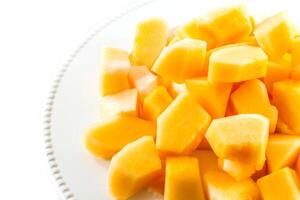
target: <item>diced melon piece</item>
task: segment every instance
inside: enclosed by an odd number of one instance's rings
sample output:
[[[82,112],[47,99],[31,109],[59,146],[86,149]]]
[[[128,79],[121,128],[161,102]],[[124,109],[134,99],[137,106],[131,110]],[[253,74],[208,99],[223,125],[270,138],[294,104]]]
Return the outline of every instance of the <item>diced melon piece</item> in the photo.
[[[295,162],[300,151],[300,136],[292,135],[275,134],[270,136],[266,151],[267,163],[268,168],[269,172],[273,172],[285,167],[292,167]]]
[[[188,91],[191,95],[213,118],[217,118],[224,117],[225,113],[232,86],[232,84],[230,83],[222,83],[210,82],[205,79],[201,78],[203,79],[192,79],[186,80],[186,84]]]
[[[218,157],[231,160],[238,161],[246,161],[254,164],[256,171],[262,168],[265,161],[265,152],[267,144],[269,131],[269,120],[261,115],[255,114],[241,114],[237,115],[218,119],[214,119],[209,127],[205,136],[214,151]]]
[[[150,192],[154,192],[160,194],[164,195],[162,194],[164,194],[165,181],[165,177],[161,175],[161,176],[150,183],[149,182],[148,191]]]
[[[294,170],[293,170],[289,168],[285,168],[268,175],[261,178],[257,181],[257,184],[261,192],[262,198],[266,200],[293,200],[300,199],[300,189],[299,191],[300,186],[298,178]]]
[[[252,36],[248,36],[244,38],[237,42],[239,43],[236,44],[242,44],[252,46],[258,46],[258,44],[255,37],[251,35]]]
[[[300,37],[296,38],[294,38],[292,42],[291,48],[292,62],[293,70],[292,68],[291,78],[296,80],[300,80]]]
[[[119,113],[123,113],[134,116],[138,116],[139,114],[139,110],[140,104],[138,96],[138,93],[136,89],[129,89],[121,92],[106,96],[101,98],[100,101],[100,105],[101,115],[106,116],[111,116]]]
[[[266,19],[264,21],[257,25],[254,31],[254,34],[258,43],[263,50],[268,54],[270,58],[275,60],[279,59],[290,49],[293,37],[293,32],[292,27],[290,23],[286,14],[284,13],[279,13]]]
[[[142,99],[148,94],[156,87],[158,86],[158,80],[157,76],[151,73],[147,67],[143,66],[134,66],[129,69],[128,76],[129,81],[131,86],[136,88],[138,91]]]
[[[251,163],[244,162],[240,161],[236,161],[225,159],[220,158],[219,160],[218,158],[218,164],[219,168],[226,172],[233,177],[236,181],[240,181],[245,179],[248,178],[254,174],[256,170],[255,169]]]
[[[146,96],[144,100],[142,114],[143,118],[148,120],[156,122],[157,117],[165,110],[172,101],[173,100],[172,98],[164,87],[160,86],[156,88],[150,93],[150,94]]]
[[[272,94],[273,88],[273,84],[276,82],[284,80],[289,78],[291,72],[291,68],[284,63],[283,62],[279,63],[277,62],[273,62],[269,61],[268,64],[267,69],[267,73],[263,80],[266,86],[269,93],[270,94]]]
[[[167,158],[166,169],[166,181],[165,185],[164,200],[204,200],[204,193],[202,187],[201,179],[199,171],[198,162],[196,158],[192,157],[171,157]]]
[[[198,146],[197,149],[207,150],[211,150],[211,147],[206,138],[204,137]]]
[[[200,76],[204,74],[203,70],[203,66],[206,52],[206,44],[204,41],[193,39],[184,39],[179,41],[172,45],[165,48],[160,55],[154,64],[152,70],[166,79],[172,81],[179,83],[183,83],[185,79]]]
[[[198,29],[203,30],[212,35],[215,39],[218,46],[222,45],[236,42],[245,37],[249,35],[252,31],[252,25],[248,14],[243,6],[236,6],[230,7],[225,8],[217,9],[211,12],[207,15],[202,18],[199,18],[198,25]]]
[[[108,173],[109,185],[110,190],[114,197],[118,199],[127,199],[134,194],[144,188],[153,180],[158,176],[162,168],[160,159],[157,151],[152,137],[148,136],[145,136],[127,145],[118,153],[113,157],[109,167]],[[114,140],[117,141],[117,139]]]
[[[186,84],[185,83],[179,84],[172,82],[169,88],[168,89],[169,92],[172,97],[175,98],[180,94],[186,92],[187,92]]]
[[[130,57],[132,64],[136,66],[141,65],[145,65],[149,68],[151,68],[153,64],[167,43],[168,35],[168,25],[163,19],[154,17],[140,22],[137,26],[136,31],[133,48]]]
[[[168,80],[167,80],[161,76],[157,75],[158,81],[158,85],[163,86],[167,88],[171,87],[172,82]]]
[[[299,113],[300,107],[300,81],[282,81],[280,82],[276,82],[273,87],[273,103],[277,108],[279,112],[279,116],[296,134],[300,134],[300,111]]]
[[[278,114],[277,108],[271,105],[270,104],[270,103],[267,90],[263,82],[257,79],[252,79],[254,80],[246,81],[241,84],[239,88],[234,91],[231,95],[230,99],[234,109],[238,114],[249,114],[253,113],[256,114],[260,114],[264,116],[270,120],[270,132],[272,133],[275,131],[277,122]]]
[[[293,135],[296,134],[285,122],[284,123],[282,119],[278,118],[278,120],[276,128],[276,132],[280,133],[285,134]]]
[[[257,170],[252,176],[252,179],[255,181],[262,177],[267,175],[268,174],[266,162],[265,164],[261,170]]]
[[[127,74],[130,67],[130,63],[129,59],[128,54],[126,51],[119,49],[107,47],[102,49],[101,57],[100,62],[100,92],[101,96],[109,95],[115,93],[119,92],[126,89],[129,89],[130,87],[129,83],[127,79]]]
[[[185,38],[190,38],[202,40],[206,42],[207,44],[207,49],[211,49],[215,47],[216,46],[216,42],[214,37],[209,33],[205,30],[200,27],[199,26],[199,19],[197,18],[188,22],[182,26],[177,29],[176,33],[177,37],[182,39]],[[200,20],[201,22],[201,19]]]
[[[259,47],[255,47],[246,45],[238,45],[240,46],[235,46],[221,49],[212,53],[210,57],[209,63],[208,80],[216,82],[239,82],[257,78],[264,77],[267,71],[267,61],[268,57]]]
[[[296,172],[299,178],[300,176],[300,153],[297,158],[297,159],[296,163],[294,167]]]
[[[300,64],[295,66],[292,68],[291,74],[291,78],[294,80],[299,80],[300,82]]]
[[[187,94],[185,93],[179,95],[164,111],[157,119],[157,134],[156,145],[158,149],[162,152],[166,154],[187,154],[192,152],[200,143],[211,120],[211,118],[207,112],[194,100]]]
[[[203,175],[210,171],[214,171],[218,170],[217,157],[213,151],[209,150],[196,150],[190,155],[197,158],[198,160],[199,167],[200,173],[202,176],[203,178]]]
[[[143,136],[150,136],[155,137],[156,131],[155,125],[148,121],[140,119],[139,118],[123,114],[119,114],[108,118],[95,125],[91,128],[88,131],[85,138],[85,144],[88,150],[93,154],[98,157],[110,158],[120,150],[127,144],[134,141],[139,138]]]
[[[260,200],[260,194],[259,190],[257,186],[253,180],[249,178],[238,182],[236,181],[230,176],[224,172],[220,171],[211,171],[207,173],[203,176],[204,182],[205,193],[207,197],[207,199],[216,200]]]

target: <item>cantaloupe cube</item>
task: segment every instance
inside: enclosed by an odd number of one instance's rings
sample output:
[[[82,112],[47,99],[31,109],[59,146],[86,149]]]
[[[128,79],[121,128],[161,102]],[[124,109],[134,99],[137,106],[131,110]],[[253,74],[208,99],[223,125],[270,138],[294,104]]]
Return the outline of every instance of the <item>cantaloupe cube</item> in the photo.
[[[292,167],[296,161],[299,153],[300,151],[300,136],[293,135],[275,134],[276,135],[271,135],[268,142],[266,153],[268,170],[269,172],[273,172],[285,167]]]
[[[190,79],[186,80],[186,84],[188,91],[191,95],[213,118],[217,118],[224,117],[225,113],[232,86],[232,84],[230,83],[222,83],[210,82],[205,78],[202,78],[198,79]]]
[[[257,79],[252,79],[254,80],[246,81],[241,84],[239,88],[234,91],[231,95],[230,99],[231,103],[232,104],[235,111],[239,114],[249,114],[253,113],[256,114],[260,114],[264,116],[269,119],[270,123],[270,132],[272,133],[275,131],[277,122],[278,114],[277,108],[271,105],[270,104],[268,93],[266,87],[263,82]]]
[[[239,40],[237,44],[242,44],[252,46],[258,46],[258,44],[255,37],[253,35],[249,35],[251,36],[248,36],[244,38],[243,37],[240,41]]]
[[[295,133],[285,122],[284,123],[282,119],[278,118],[276,129],[276,132],[284,134],[286,134],[293,135],[298,133]]]
[[[210,122],[211,118],[207,112],[194,100],[188,94],[184,93],[179,95],[164,111],[157,119],[157,134],[156,145],[158,149],[162,152],[166,154],[187,154],[192,152],[199,145]]]
[[[203,66],[206,52],[206,44],[204,41],[193,39],[184,39],[179,41],[172,45],[165,48],[160,55],[154,64],[152,70],[153,71],[168,80],[173,81],[177,83],[183,83],[185,79],[200,76],[204,74],[203,70]]]
[[[265,160],[265,152],[268,140],[269,128],[269,120],[261,115],[255,114],[242,114],[218,119],[214,119],[208,129],[205,136],[212,148],[216,155],[221,158],[228,159],[236,161],[246,161],[254,164],[256,171],[262,168],[264,164]]]
[[[300,107],[300,81],[282,81],[280,82],[276,82],[273,87],[273,103],[277,108],[279,112],[279,116],[296,134],[300,134],[300,111],[299,113]]]
[[[295,37],[292,41],[291,50],[292,59],[292,63],[293,69],[292,68],[291,78],[296,80],[300,80],[300,37],[296,38]]]
[[[100,101],[100,105],[101,115],[106,116],[104,117],[111,116],[112,116],[119,113],[123,113],[134,116],[138,116],[139,114],[140,104],[138,96],[138,93],[136,89],[128,89],[121,92],[106,96],[101,98]]]
[[[190,155],[197,158],[198,160],[198,162],[200,173],[202,176],[203,178],[203,175],[210,171],[214,171],[218,170],[218,168],[217,157],[213,151],[209,150],[196,150]]]
[[[153,180],[158,176],[162,168],[160,159],[154,143],[153,138],[149,136],[145,136],[127,145],[118,153],[113,157],[109,167],[108,174],[109,186],[110,190],[114,197],[118,199],[127,199],[134,194],[144,188]]]
[[[89,129],[85,137],[85,144],[88,150],[93,154],[98,157],[110,158],[114,155],[120,150],[127,144],[134,141],[139,138],[143,136],[150,136],[155,137],[156,129],[154,124],[148,121],[124,114],[117,114],[119,115],[112,116],[100,122]]]
[[[186,84],[184,83],[179,84],[172,82],[169,88],[168,87],[168,91],[173,98],[176,98],[179,94],[187,92]]]
[[[256,171],[254,166],[250,163],[245,162],[241,161],[236,161],[225,159],[219,158],[218,160],[218,164],[219,168],[226,172],[233,177],[236,181],[240,181],[248,178],[252,176],[255,172]]]
[[[300,153],[297,158],[297,160],[294,166],[294,168],[299,178],[300,176]]]
[[[257,78],[264,77],[267,71],[267,61],[268,57],[259,47],[255,47],[246,45],[242,45],[240,46],[235,46],[221,49],[212,53],[210,57],[209,62],[208,80],[216,82],[239,82]]]
[[[130,57],[131,63],[136,66],[141,65],[145,65],[150,69],[157,58],[167,43],[168,35],[168,25],[163,19],[155,17],[156,18],[151,18],[143,21],[138,24],[136,28],[136,32],[132,51]]]
[[[100,62],[100,92],[101,96],[103,96],[113,94],[121,91],[127,89],[131,88],[127,79],[127,74],[130,67],[130,63],[129,59],[128,54],[126,51],[119,49],[108,47],[102,49],[101,57]]]
[[[284,13],[279,13],[266,19],[256,26],[255,31],[254,29],[254,34],[259,45],[269,56],[271,59],[276,60],[280,59],[284,54],[285,53],[290,49],[293,37],[293,32],[292,27],[290,23],[286,14]]]
[[[207,199],[216,200],[260,200],[260,193],[258,188],[254,181],[250,178],[237,182],[231,176],[224,172],[220,171],[209,171],[208,173],[204,174],[204,186],[205,192]]]
[[[285,168],[268,175],[261,178],[257,181],[257,184],[261,192],[262,198],[266,200],[293,200],[300,199],[300,189],[299,191],[300,186],[298,178],[294,170],[293,170],[289,168]]]
[[[294,80],[299,80],[300,82],[300,64],[295,66],[292,68],[291,74],[291,78]]]
[[[218,47],[222,45],[236,42],[245,37],[249,35],[252,31],[252,26],[249,15],[243,6],[236,6],[232,7],[228,7],[214,10],[207,15],[202,18],[199,18],[198,25],[198,29],[204,30],[212,35],[215,39]]]
[[[164,200],[188,200],[186,199],[195,200],[204,200],[204,193],[202,187],[201,179],[199,171],[198,162],[196,158],[192,157],[171,157],[167,159],[166,170],[166,179],[164,196]]]
[[[167,89],[161,86],[157,87],[150,93],[150,94],[146,96],[144,100],[142,112],[142,116],[143,118],[151,121],[156,122],[157,117],[164,111],[173,100],[172,98],[167,91]]]
[[[252,176],[251,178],[255,181],[262,177],[267,175],[268,174],[266,162],[265,164],[261,170],[257,170]]]
[[[128,75],[128,79],[131,86],[136,88],[138,90],[139,94],[142,99],[147,95],[155,88],[158,86],[158,79],[156,75],[152,74],[147,67],[143,66],[134,66],[129,69]]]
[[[267,69],[267,73],[263,80],[267,88],[269,94],[272,94],[273,90],[273,84],[276,82],[288,79],[290,75],[291,71],[291,67],[286,64],[287,63],[281,62],[275,62],[269,61],[268,64]]]

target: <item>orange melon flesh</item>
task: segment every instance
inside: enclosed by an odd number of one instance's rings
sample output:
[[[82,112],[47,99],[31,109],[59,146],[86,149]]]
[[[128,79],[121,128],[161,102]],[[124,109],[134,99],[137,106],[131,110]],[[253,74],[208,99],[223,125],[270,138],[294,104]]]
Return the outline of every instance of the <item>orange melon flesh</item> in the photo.
[[[278,120],[276,128],[276,132],[280,133],[285,134],[293,135],[296,134],[285,122],[284,123],[282,119],[278,118]]]
[[[251,35],[249,36],[248,36],[244,38],[243,37],[240,41],[239,40],[237,44],[242,44],[252,46],[258,46],[258,44],[255,37]]]
[[[282,169],[277,171],[261,178],[257,181],[257,184],[261,192],[262,198],[267,200],[293,200],[300,199],[300,189],[299,191],[300,186],[298,178],[294,170],[293,170],[289,168],[284,168]]]
[[[161,175],[159,176],[161,177],[159,177],[150,183],[149,184],[148,188],[146,189],[150,192],[154,192],[162,195],[164,194],[165,182],[165,177]]]
[[[148,121],[135,117],[123,114],[119,114],[110,117],[100,122],[89,129],[85,137],[85,144],[87,148],[91,153],[97,157],[110,158],[114,155],[120,150],[127,144],[134,141],[139,138],[143,136],[151,136],[154,138],[156,133],[156,129],[154,124]]]
[[[130,63],[129,59],[128,54],[126,51],[119,49],[108,47],[102,49],[101,57],[100,62],[100,95],[103,96],[113,94],[121,91],[126,89],[130,89],[130,86],[127,78],[127,74],[130,67]]]
[[[300,134],[300,111],[299,113],[300,107],[300,81],[280,81],[282,82],[277,82],[274,84],[273,91],[273,103],[277,108],[279,112],[279,116],[288,126],[292,130],[296,133],[294,134]]]
[[[150,93],[150,94],[145,97],[143,104],[142,114],[143,118],[151,121],[156,122],[157,117],[164,111],[173,100],[172,98],[164,87],[160,86],[156,88]]]
[[[292,68],[291,78],[296,80],[300,80],[300,37],[296,38],[295,37],[292,41],[291,50],[292,59],[292,63],[293,69]]]
[[[257,78],[265,77],[267,70],[267,61],[268,57],[259,47],[255,47],[246,45],[242,45],[240,46],[236,46],[224,48],[221,49],[212,53],[210,57],[209,62],[208,80],[215,82],[239,82]]]
[[[202,176],[203,178],[203,175],[210,171],[213,171],[218,170],[217,157],[213,151],[209,150],[196,150],[190,155],[197,158],[198,160],[199,169],[200,173]]]
[[[248,178],[252,176],[255,172],[256,171],[254,166],[250,163],[238,161],[234,161],[226,159],[221,159],[218,159],[218,164],[219,168],[226,172],[233,177],[236,181],[240,181]]]
[[[295,164],[294,168],[299,178],[300,176],[300,155],[298,155],[297,160]]]
[[[111,116],[119,113],[123,113],[134,116],[138,116],[139,114],[139,110],[140,104],[138,96],[138,93],[136,89],[129,89],[121,92],[106,96],[100,99],[100,105],[101,115],[107,117],[107,116]]]
[[[269,119],[270,123],[270,132],[272,133],[275,131],[277,122],[278,114],[276,107],[270,105],[270,103],[267,90],[263,82],[257,79],[252,79],[254,80],[246,81],[241,84],[239,88],[234,91],[231,95],[230,100],[232,104],[235,111],[239,114],[252,114],[250,113],[260,114],[264,116]]]
[[[236,42],[245,37],[249,35],[252,31],[252,25],[248,14],[243,6],[233,6],[235,7],[230,7],[218,9],[214,10],[198,20],[198,28],[205,31],[210,34],[215,38],[217,46],[223,45]]]
[[[203,179],[205,192],[207,199],[220,200],[239,200],[243,199],[256,200],[260,200],[260,194],[259,190],[257,186],[253,180],[249,178],[238,182],[234,180],[231,176],[226,173],[219,170],[215,171],[210,171],[204,175]]]
[[[292,167],[296,161],[298,155],[300,151],[300,136],[292,135],[275,134],[270,136],[266,152],[268,171],[270,172],[274,172],[282,168],[287,167]]]
[[[184,200],[188,199],[199,200],[204,200],[204,193],[202,187],[201,179],[199,171],[198,162],[196,158],[192,157],[172,157],[167,158],[166,169],[166,179],[164,196],[164,200]]]
[[[291,72],[291,68],[286,64],[282,62],[281,63],[269,61],[268,64],[267,69],[267,73],[263,80],[267,88],[269,94],[272,94],[273,88],[273,84],[276,82],[284,80],[289,78]]]
[[[160,55],[154,64],[152,70],[166,79],[178,83],[184,83],[185,79],[200,76],[204,74],[203,67],[206,51],[206,44],[204,41],[193,39],[184,39],[179,41],[172,45],[165,48]]]
[[[272,60],[277,60],[281,58],[284,54],[284,53],[288,52],[291,46],[292,41],[293,37],[293,32],[292,27],[290,23],[286,14],[284,13],[279,13],[266,19],[262,22],[258,24],[254,31],[254,34],[259,45],[269,56]]]
[[[139,94],[142,99],[147,95],[155,88],[158,86],[158,80],[157,76],[151,73],[147,67],[143,66],[134,66],[129,69],[128,75],[128,79],[130,83],[131,86],[136,88],[138,90]]]
[[[207,112],[188,95],[189,94],[184,93],[179,95],[164,111],[157,119],[157,134],[156,145],[160,152],[167,154],[188,154],[192,152],[200,143],[211,120],[211,118]]]
[[[265,161],[265,152],[267,144],[269,131],[269,120],[261,115],[255,114],[242,114],[218,119],[214,119],[208,129],[205,136],[211,146],[213,150],[219,158],[227,159],[235,161],[246,161],[253,164],[256,170],[260,170],[263,166]]]
[[[127,145],[118,153],[113,157],[109,167],[108,174],[109,188],[114,197],[118,199],[127,199],[134,194],[146,187],[148,183],[149,183],[157,177],[158,177],[162,167],[161,162],[152,137],[149,136],[145,136]]]
[[[217,118],[224,117],[229,97],[231,91],[232,85],[231,83],[219,83],[211,82],[207,81],[204,77],[199,79],[190,79],[186,80],[186,84],[188,91],[191,95],[199,104],[203,106],[203,107],[213,118]]]
[[[136,66],[143,65],[147,66],[150,69],[157,58],[167,43],[168,37],[168,25],[163,19],[154,17],[141,22],[137,25],[133,47],[130,57],[132,64]]]
[[[186,84],[185,83],[179,84],[172,82],[169,88],[168,87],[168,91],[173,98],[176,98],[179,94],[187,92]]]

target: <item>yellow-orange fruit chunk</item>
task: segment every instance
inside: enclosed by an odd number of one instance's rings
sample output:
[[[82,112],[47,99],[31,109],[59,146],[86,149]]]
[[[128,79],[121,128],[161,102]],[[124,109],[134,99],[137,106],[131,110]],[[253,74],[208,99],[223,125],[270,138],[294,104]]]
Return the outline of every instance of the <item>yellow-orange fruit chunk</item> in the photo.
[[[202,187],[201,179],[199,171],[198,162],[196,158],[192,157],[171,157],[167,158],[166,167],[166,181],[165,185],[164,200],[205,200],[204,193]]]
[[[175,98],[180,94],[186,92],[187,92],[186,84],[184,83],[179,84],[172,82],[169,88],[168,87],[168,91],[173,98]]]
[[[187,38],[177,42],[174,44],[165,48],[164,49],[154,64],[152,70],[153,71],[168,80],[173,81],[177,83],[184,83],[185,79],[200,76],[204,74],[203,70],[203,66],[205,58],[206,50],[206,42],[200,40],[192,39]]]
[[[113,157],[109,167],[108,173],[109,185],[110,190],[114,197],[118,199],[127,199],[134,194],[146,187],[148,183],[155,179],[159,174],[162,167],[161,162],[152,137],[148,136],[145,136],[127,145],[118,153]]]
[[[162,152],[166,154],[187,154],[192,152],[200,143],[211,120],[210,115],[194,100],[188,94],[184,93],[179,95],[164,111],[157,119],[157,134],[156,145],[158,149]]]
[[[266,200],[293,200],[300,199],[300,189],[299,191],[300,186],[298,178],[294,170],[293,170],[289,168],[285,168],[260,178],[257,182],[257,184],[261,192],[262,198]]]
[[[218,164],[219,168],[226,172],[233,177],[236,181],[240,181],[245,179],[248,178],[254,174],[256,170],[255,169],[252,164],[253,163],[249,163],[241,161],[236,161],[225,159],[220,158],[219,160],[218,158]]]
[[[269,130],[269,120],[261,115],[255,114],[241,114],[237,115],[218,119],[214,119],[208,129],[205,136],[207,139],[213,150],[219,158],[229,159],[236,161],[246,161],[252,164],[257,171],[263,167],[265,160],[265,152],[268,140]]]
[[[293,70],[292,68],[291,78],[296,80],[300,80],[300,37],[296,38],[294,38],[292,42],[291,48],[292,62]]]
[[[297,160],[294,167],[296,172],[299,178],[300,176],[300,155],[298,155]]]
[[[203,180],[204,178],[204,186],[205,192],[207,199],[216,200],[260,200],[260,193],[258,188],[254,181],[250,178],[240,181],[235,181],[231,176],[226,173],[219,170],[217,171],[210,171],[204,175]]]
[[[268,170],[269,172],[273,172],[285,167],[292,167],[296,161],[298,155],[300,151],[300,136],[292,135],[274,134],[276,135],[271,135],[268,142],[266,153]]]
[[[142,117],[145,119],[156,122],[157,117],[164,111],[173,100],[172,98],[164,87],[160,86],[156,88],[150,93],[150,94],[145,97],[143,105],[142,113]]]
[[[210,57],[209,62],[208,80],[215,82],[239,82],[257,78],[264,77],[267,71],[267,61],[268,57],[259,47],[255,47],[246,45],[235,46],[231,47],[223,48],[212,53]]]
[[[266,19],[264,21],[257,25],[254,31],[254,34],[259,45],[269,56],[272,59],[277,60],[279,59],[290,49],[293,37],[293,32],[292,27],[290,23],[286,14],[284,13],[279,13]]]
[[[128,79],[130,83],[131,86],[136,88],[138,90],[139,94],[142,99],[148,94],[156,87],[158,86],[158,80],[157,76],[151,73],[147,67],[143,66],[134,66],[129,69],[128,75]]]
[[[297,134],[292,130],[291,129],[285,122],[283,122],[279,117],[278,120],[276,128],[276,132],[284,134],[286,134],[292,135]]]
[[[276,82],[288,79],[290,75],[291,71],[291,67],[286,64],[282,62],[273,62],[269,61],[268,64],[267,69],[267,73],[263,80],[267,88],[269,94],[272,94],[273,90],[273,84]]]
[[[249,114],[253,113],[256,114],[260,114],[264,116],[269,119],[270,123],[270,132],[272,133],[275,131],[278,117],[278,112],[276,108],[277,107],[272,106],[270,103],[267,90],[263,82],[257,79],[253,79],[253,80],[243,82],[238,89],[235,90],[231,95],[230,99],[234,109],[238,114]]]
[[[87,133],[85,137],[85,144],[88,150],[94,155],[98,157],[110,158],[114,155],[120,150],[127,144],[134,141],[139,138],[143,136],[150,136],[155,137],[156,131],[155,125],[148,121],[140,119],[139,118],[123,114],[117,114],[119,115],[112,116],[104,120],[90,128]]]
[[[168,35],[168,25],[163,19],[159,18],[151,18],[141,22],[137,25],[133,48],[130,57],[131,63],[136,66],[141,65],[145,65],[150,69],[157,58],[167,43]]]
[[[209,150],[196,150],[190,155],[197,158],[198,160],[198,162],[200,173],[202,176],[203,178],[203,175],[210,171],[214,171],[218,170],[217,157],[213,151]]]
[[[244,38],[237,42],[239,43],[236,44],[242,44],[252,46],[258,46],[256,39],[253,35],[249,36],[248,36]]]
[[[188,79],[190,80],[186,80],[186,84],[188,91],[191,95],[213,118],[217,118],[224,117],[226,111],[227,105],[231,90],[233,84],[229,83],[222,83],[210,82],[205,79]]]
[[[100,105],[101,115],[106,116],[111,116],[119,113],[123,113],[134,116],[138,116],[140,104],[139,105],[138,93],[136,89],[128,89],[121,92],[106,96],[101,98],[100,101]]]
[[[212,35],[216,42],[217,46],[221,46],[222,45],[236,42],[245,37],[249,35],[252,31],[252,26],[250,18],[248,14],[243,6],[236,6],[230,7],[225,8],[217,9],[211,12],[207,15],[199,19],[198,24],[198,29],[205,31],[211,35]]]
[[[276,82],[273,87],[273,103],[277,108],[279,112],[279,116],[288,126],[288,127],[296,133],[294,134],[300,134],[300,111],[299,113],[300,107],[300,81],[283,81],[279,82]]]
[[[130,63],[129,59],[128,54],[126,51],[119,49],[107,47],[102,49],[101,57],[100,62],[100,92],[101,96],[109,95],[115,93],[119,92],[126,89],[129,89],[130,87],[127,77],[127,74],[130,67]]]

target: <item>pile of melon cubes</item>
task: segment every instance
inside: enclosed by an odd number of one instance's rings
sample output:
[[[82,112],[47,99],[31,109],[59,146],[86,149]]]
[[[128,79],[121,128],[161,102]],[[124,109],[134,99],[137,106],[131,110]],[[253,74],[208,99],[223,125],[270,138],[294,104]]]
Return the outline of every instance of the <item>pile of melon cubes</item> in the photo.
[[[300,200],[300,186],[299,182],[300,164],[300,35],[284,13],[274,15],[258,23],[247,12],[243,6],[234,6],[216,10],[174,28],[169,28],[165,21],[159,18],[153,18],[140,22],[137,26],[133,47],[130,52],[115,48],[107,47],[102,50],[100,82],[102,120],[90,128],[85,138],[86,147],[93,155],[111,160],[108,172],[108,180],[111,193],[116,199],[128,199],[140,191],[146,189],[163,194],[165,200],[296,200]]]

